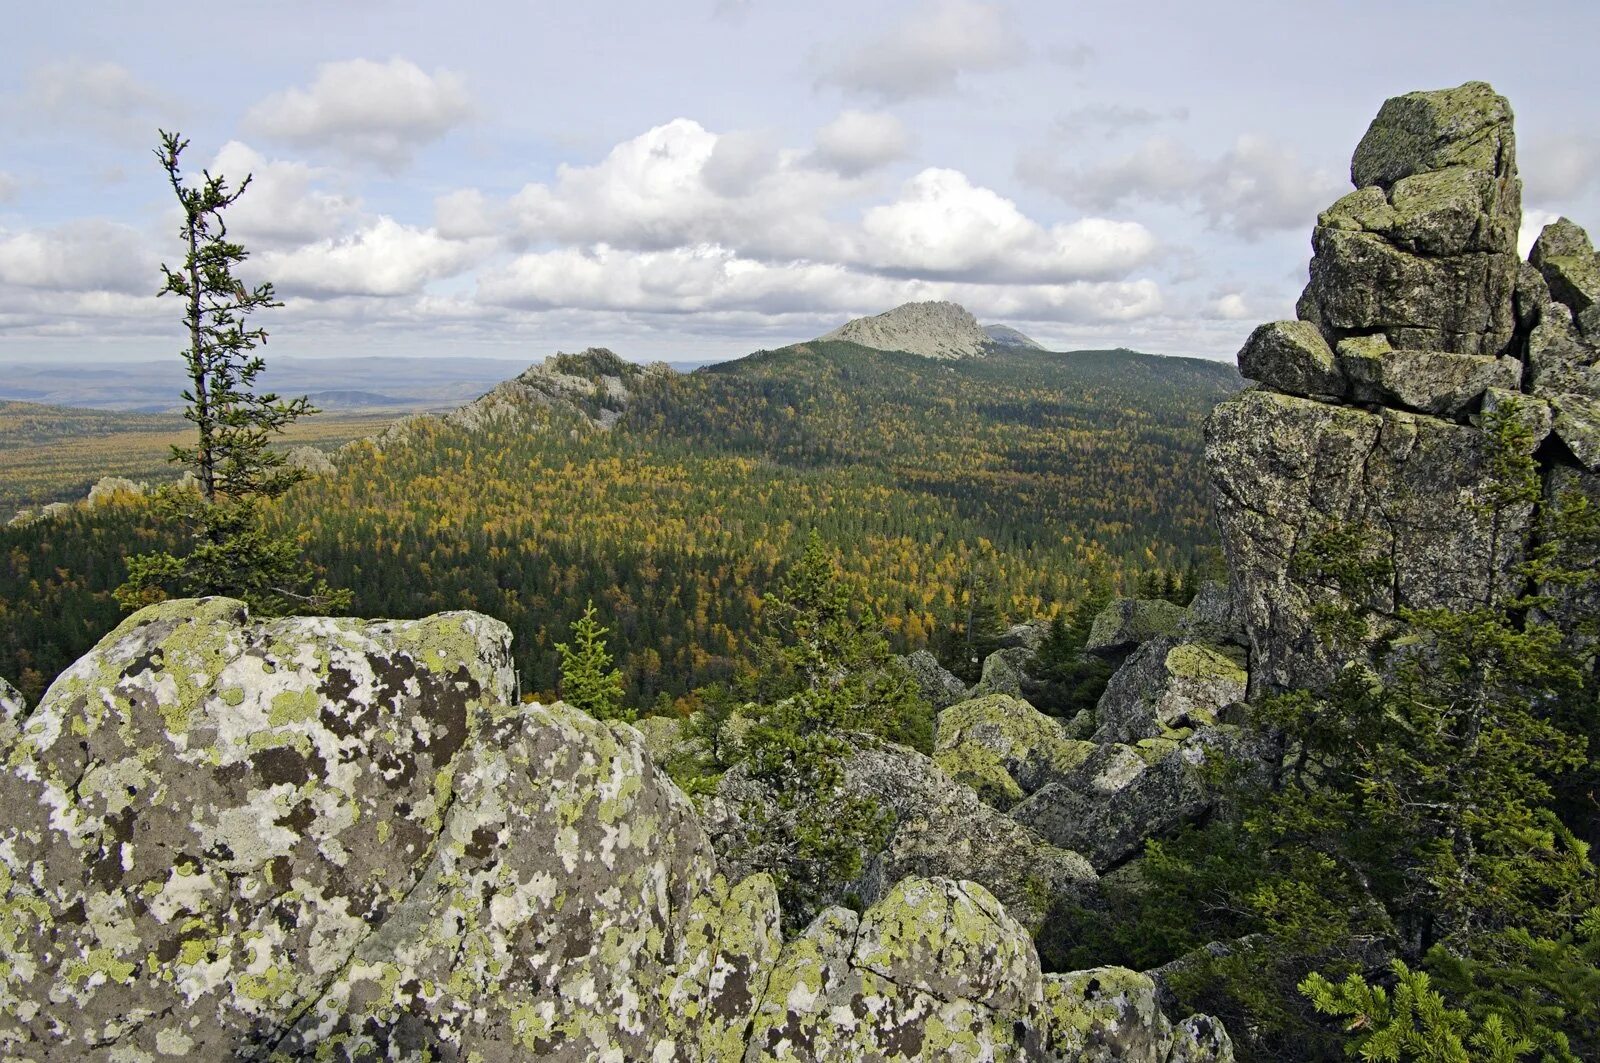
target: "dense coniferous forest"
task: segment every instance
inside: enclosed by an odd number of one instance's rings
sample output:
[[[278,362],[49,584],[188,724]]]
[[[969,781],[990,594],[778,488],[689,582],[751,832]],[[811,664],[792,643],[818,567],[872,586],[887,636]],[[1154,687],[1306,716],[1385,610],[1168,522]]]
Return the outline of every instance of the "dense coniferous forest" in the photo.
[[[975,596],[1009,621],[1055,615],[1151,571],[1184,569],[1207,557],[1212,541],[1199,449],[1201,424],[1210,407],[1240,383],[1228,365],[1118,351],[1004,351],[979,360],[939,361],[840,343],[813,343],[767,352],[684,376],[649,375],[614,430],[598,431],[571,408],[546,407],[472,426],[421,419],[399,440],[347,448],[335,475],[302,484],[271,515],[301,535],[308,562],[354,593],[353,614],[407,617],[456,608],[481,609],[513,626],[519,670],[538,693],[555,690],[561,642],[585,601],[594,600],[627,681],[628,700],[646,709],[730,674],[757,619],[762,596],[813,528],[839,552],[855,594],[881,617],[895,649],[921,648]],[[0,668],[32,697],[122,615],[111,596],[130,554],[166,547],[165,534],[137,497],[0,532]]]

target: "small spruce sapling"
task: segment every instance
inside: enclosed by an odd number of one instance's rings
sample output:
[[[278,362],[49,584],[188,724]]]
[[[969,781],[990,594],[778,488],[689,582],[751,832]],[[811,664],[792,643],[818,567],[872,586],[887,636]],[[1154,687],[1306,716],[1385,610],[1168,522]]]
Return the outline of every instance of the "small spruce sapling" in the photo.
[[[634,721],[634,712],[623,704],[624,682],[621,672],[613,667],[613,658],[606,648],[604,637],[609,631],[597,621],[594,603],[590,599],[581,617],[572,626],[572,641],[558,644],[556,648],[561,656],[561,696],[566,703],[600,720]]]

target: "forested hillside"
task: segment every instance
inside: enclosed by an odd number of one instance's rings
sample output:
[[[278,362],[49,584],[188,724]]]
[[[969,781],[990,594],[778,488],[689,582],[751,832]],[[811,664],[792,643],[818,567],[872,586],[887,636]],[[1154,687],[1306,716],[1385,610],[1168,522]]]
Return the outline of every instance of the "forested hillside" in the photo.
[[[399,440],[347,449],[336,474],[304,484],[286,498],[275,516],[303,534],[306,557],[354,592],[353,613],[406,617],[455,608],[481,609],[512,625],[521,673],[539,689],[553,689],[559,661],[554,646],[590,597],[606,620],[636,703],[679,695],[728,672],[752,626],[763,593],[812,527],[840,551],[860,599],[877,610],[897,648],[918,648],[971,594],[1012,620],[1052,614],[1142,571],[1185,568],[1212,543],[1199,453],[1201,420],[1240,381],[1228,365],[1115,351],[1051,353],[1023,349],[952,363],[831,342],[796,345],[682,376],[650,375],[609,433],[560,405],[462,424],[422,418]],[[121,557],[160,545],[162,535],[139,500],[0,533],[0,669],[31,694],[118,621],[109,592],[122,578]]]

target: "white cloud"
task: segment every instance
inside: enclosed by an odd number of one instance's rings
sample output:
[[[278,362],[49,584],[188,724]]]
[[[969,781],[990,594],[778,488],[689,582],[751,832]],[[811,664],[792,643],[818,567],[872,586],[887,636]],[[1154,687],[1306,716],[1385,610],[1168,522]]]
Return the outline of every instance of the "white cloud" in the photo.
[[[439,139],[471,115],[471,100],[462,80],[447,69],[429,74],[406,59],[394,58],[386,62],[358,59],[323,64],[310,87],[290,89],[262,100],[246,116],[246,126],[262,134],[302,146],[321,149],[395,169],[409,162],[416,150]]]
[[[87,218],[54,228],[0,233],[0,285],[75,292],[97,292],[153,295],[160,285],[159,263],[141,233],[126,224]]]
[[[359,208],[359,199],[315,187],[330,174],[298,161],[271,160],[240,141],[229,141],[220,149],[209,167],[213,174],[225,176],[234,188],[249,174],[252,179],[248,190],[225,214],[230,228],[247,247],[301,244],[327,238],[336,233]]]
[[[848,200],[859,187],[837,175],[799,164],[799,153],[766,151],[759,138],[735,136],[731,148],[722,148],[722,138],[689,119],[679,118],[615,146],[602,161],[592,166],[561,166],[553,183],[528,185],[512,198],[511,207],[525,237],[531,241],[579,244],[601,243],[636,249],[660,249],[700,244],[724,244],[767,255],[795,257],[822,255],[839,240],[826,211]]]
[[[477,188],[463,188],[437,197],[434,204],[435,229],[441,237],[454,240],[462,240],[502,235],[507,232],[511,224],[509,213],[502,203],[492,202]]]
[[[1242,293],[1232,292],[1223,295],[1215,300],[1212,306],[1214,316],[1226,320],[1250,320],[1258,317]]]
[[[911,136],[902,122],[891,113],[847,110],[817,132],[814,158],[818,163],[847,177],[855,177],[905,157],[911,147]]]
[[[603,246],[587,250],[571,248],[524,254],[510,263],[480,273],[478,298],[485,305],[530,310],[579,309],[597,311],[671,314],[729,312],[850,316],[874,312],[912,300],[954,299],[982,316],[1079,321],[1133,320],[1158,312],[1163,302],[1158,285],[1148,280],[1101,283],[1082,280],[1065,284],[993,285],[883,276],[832,263],[756,261],[714,244],[658,251],[633,251]]]
[[[1025,43],[1011,28],[1000,6],[965,0],[939,0],[930,9],[920,9],[892,28],[854,47],[828,65],[823,79],[851,92],[891,102],[952,91],[963,73],[991,70],[1011,64],[1028,51]]]
[[[856,258],[880,269],[995,281],[1059,281],[1116,278],[1149,260],[1158,248],[1153,235],[1139,223],[1091,218],[1045,228],[1025,216],[1014,203],[989,189],[973,185],[961,172],[945,169],[927,169],[912,179],[897,202],[868,209],[861,224],[865,239]]]
[[[1168,122],[1184,122],[1190,117],[1188,108],[1180,106],[1159,110],[1117,103],[1080,106],[1062,114],[1056,122],[1056,132],[1068,140],[1075,139],[1092,130],[1103,130],[1106,136],[1114,137],[1128,130]]]
[[[728,247],[751,259],[836,263],[892,274],[978,281],[1107,279],[1117,277],[1149,260],[1157,249],[1153,236],[1140,224],[1093,218],[1046,227],[1024,216],[1015,203],[949,169],[927,169],[909,180],[894,201],[867,207],[855,224],[844,219],[871,186],[816,167],[801,153],[768,149],[759,138],[720,136],[687,119],[678,119],[620,144],[594,167],[561,167],[554,183],[528,185],[511,200],[524,237],[530,242],[652,250],[700,246]]]
[[[1313,168],[1289,148],[1262,136],[1242,135],[1230,150],[1213,160],[1202,159],[1185,146],[1167,137],[1150,138],[1129,155],[1100,164],[1078,168],[1062,165],[1054,153],[1023,153],[1017,167],[1020,178],[1051,190],[1066,199],[1098,209],[1107,209],[1132,200],[1188,204],[1199,210],[1212,225],[1250,239],[1274,230],[1312,227],[1317,213],[1349,187],[1339,176]]]
[[[350,235],[322,240],[290,251],[269,252],[259,256],[255,270],[273,281],[281,296],[310,295],[314,297],[334,295],[399,296],[419,293],[428,282],[460,273],[481,259],[490,250],[480,243],[448,240],[433,230],[406,226],[387,216],[380,216],[373,223]]]
[[[21,182],[8,172],[0,171],[0,203],[8,203],[16,198],[21,188]]]
[[[69,125],[85,127],[104,133],[153,136],[155,126],[176,109],[176,103],[144,83],[123,65],[108,61],[65,60],[42,65],[29,73],[22,93],[11,102],[14,115],[31,124]]]

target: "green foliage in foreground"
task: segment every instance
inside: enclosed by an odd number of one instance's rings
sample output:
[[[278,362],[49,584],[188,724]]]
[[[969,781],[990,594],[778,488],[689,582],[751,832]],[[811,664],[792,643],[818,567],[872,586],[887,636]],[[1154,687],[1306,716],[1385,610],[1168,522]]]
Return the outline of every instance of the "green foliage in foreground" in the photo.
[[[1215,954],[1186,962],[1169,980],[1187,1007],[1206,1010],[1225,1021],[1246,1060],[1337,1059],[1347,1050],[1368,1059],[1575,1061],[1600,1057],[1600,878],[1584,835],[1595,828],[1594,810],[1562,799],[1572,777],[1595,772],[1595,752],[1588,743],[1597,713],[1594,661],[1584,642],[1546,620],[1552,597],[1530,593],[1472,608],[1403,610],[1403,625],[1366,666],[1359,657],[1326,690],[1290,692],[1255,704],[1251,725],[1278,755],[1265,774],[1223,764],[1213,768],[1229,798],[1207,824],[1149,848],[1137,871],[1109,882],[1107,911],[1083,912],[1056,962],[1113,960],[1149,968],[1216,941]],[[1317,616],[1328,642],[1350,646],[1369,626],[1363,600],[1383,569],[1359,528],[1333,527],[1307,537],[1307,549],[1294,561],[1301,579],[1324,579],[1333,599]],[[1563,497],[1541,516],[1548,537],[1521,568],[1528,588],[1576,588],[1593,582],[1600,553],[1600,513],[1577,497]],[[1486,505],[1493,515],[1538,499],[1538,477],[1521,424],[1504,413],[1488,420],[1500,479]],[[1342,1030],[1330,1026],[1327,1013],[1351,1019]]]

